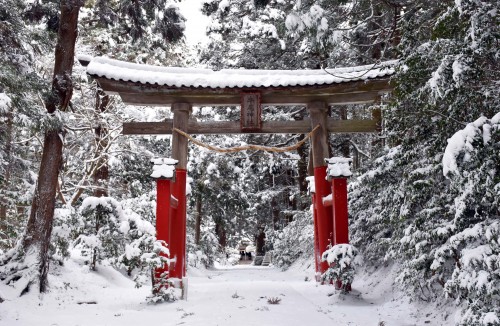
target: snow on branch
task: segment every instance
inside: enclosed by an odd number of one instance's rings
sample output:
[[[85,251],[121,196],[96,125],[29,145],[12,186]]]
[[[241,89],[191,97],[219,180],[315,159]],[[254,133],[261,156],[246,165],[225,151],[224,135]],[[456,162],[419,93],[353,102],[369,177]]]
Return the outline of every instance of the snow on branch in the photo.
[[[470,161],[471,154],[474,150],[474,143],[482,140],[483,145],[487,145],[490,141],[492,131],[500,130],[500,113],[497,113],[493,118],[489,119],[483,116],[473,122],[468,124],[465,128],[455,133],[452,137],[448,139],[448,144],[445,150],[442,161],[443,165],[443,175],[446,176],[451,172],[459,175],[458,167],[459,163],[464,163]]]
[[[4,93],[0,93],[0,114],[8,112],[11,103],[11,99]]]

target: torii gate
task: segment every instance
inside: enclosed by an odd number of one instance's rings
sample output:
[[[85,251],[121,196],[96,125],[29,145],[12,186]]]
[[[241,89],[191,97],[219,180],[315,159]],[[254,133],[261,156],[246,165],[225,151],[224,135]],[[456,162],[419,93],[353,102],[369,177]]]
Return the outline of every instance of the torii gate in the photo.
[[[347,198],[347,173],[333,173],[327,178],[328,133],[350,133],[379,132],[381,128],[381,110],[373,110],[371,120],[337,120],[327,117],[328,105],[337,105],[371,103],[380,99],[381,95],[392,90],[389,80],[394,71],[395,61],[360,67],[322,70],[228,70],[214,71],[207,69],[161,67],[129,63],[105,58],[79,59],[83,65],[88,65],[87,73],[94,78],[106,93],[119,95],[126,105],[170,106],[174,119],[160,122],[141,122],[123,123],[123,135],[172,134],[172,158],[178,162],[173,180],[157,180],[157,238],[168,243],[171,255],[175,262],[169,271],[169,278],[180,280],[186,276],[186,182],[188,155],[188,139],[172,130],[176,128],[189,134],[287,133],[294,134],[307,133],[319,125],[319,129],[312,136],[312,161],[314,169],[314,191],[312,195],[314,224],[316,273],[324,273],[329,265],[321,260],[321,255],[331,244],[348,243]],[[192,106],[241,106],[240,121],[198,122],[190,117]],[[310,118],[302,121],[261,121],[261,105],[287,106],[292,105],[306,105]],[[345,164],[346,160],[330,160],[331,164]],[[172,161],[156,163],[174,163]]]

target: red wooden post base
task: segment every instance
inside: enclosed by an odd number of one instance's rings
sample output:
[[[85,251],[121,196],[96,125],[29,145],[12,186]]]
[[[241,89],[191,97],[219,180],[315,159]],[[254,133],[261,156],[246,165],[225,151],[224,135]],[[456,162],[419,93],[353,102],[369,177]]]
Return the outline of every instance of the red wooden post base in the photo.
[[[349,244],[348,223],[348,210],[347,187],[347,178],[343,177],[335,177],[331,179],[332,185],[332,198],[334,233],[334,245],[339,244]]]
[[[316,197],[315,193],[312,193],[312,211],[313,215],[314,237],[314,257],[315,263],[316,281],[319,282],[320,280],[320,270],[321,254],[322,254],[319,249],[318,230],[318,223],[317,212],[315,202],[315,197]]]
[[[318,241],[318,247],[320,255],[329,248],[327,247],[332,244],[333,238],[333,225],[332,210],[327,207],[323,204],[323,197],[327,196],[330,192],[330,185],[326,178],[326,166],[322,166],[314,168],[315,194],[314,198],[315,200],[314,204],[316,213]],[[327,262],[319,262],[319,273],[323,274],[329,267]]]
[[[187,171],[184,169],[176,169],[176,178],[172,185],[172,194],[178,200],[178,205],[176,209],[171,208],[170,231],[169,237],[170,259],[174,262],[171,264],[169,278],[179,279],[175,283],[180,283],[182,279],[186,274],[186,187]]]
[[[156,218],[156,236],[157,240],[161,240],[168,244],[169,242],[169,234],[170,226],[169,228],[170,216],[171,179],[156,179],[157,187],[157,195]],[[158,268],[154,271],[155,279],[159,279],[164,272],[168,272],[169,266],[164,266],[164,268]]]

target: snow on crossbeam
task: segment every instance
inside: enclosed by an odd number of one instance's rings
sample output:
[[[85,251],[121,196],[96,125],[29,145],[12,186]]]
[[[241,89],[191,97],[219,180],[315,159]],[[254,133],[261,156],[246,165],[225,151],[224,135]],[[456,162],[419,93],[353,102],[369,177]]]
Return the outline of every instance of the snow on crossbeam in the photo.
[[[220,88],[271,87],[303,86],[310,85],[336,84],[353,81],[364,80],[393,75],[395,61],[384,62],[377,65],[369,65],[347,68],[342,68],[322,70],[263,70],[227,69],[216,71],[209,69],[172,67],[163,67],[125,62],[102,57],[91,59],[86,72],[92,76],[105,77],[109,79],[135,82],[143,84],[154,84],[163,86],[182,87]]]
[[[322,70],[260,70],[228,69],[217,71],[209,69],[170,67],[163,67],[125,62],[102,57],[90,59],[86,72],[98,81],[105,92],[120,95],[125,103],[137,105],[154,105],[163,106],[182,101],[196,105],[239,105],[241,91],[257,91],[262,93],[262,104],[301,105],[317,99],[333,104],[367,103],[375,101],[382,94],[392,90],[389,79],[395,72],[396,61],[391,61],[363,66]]]

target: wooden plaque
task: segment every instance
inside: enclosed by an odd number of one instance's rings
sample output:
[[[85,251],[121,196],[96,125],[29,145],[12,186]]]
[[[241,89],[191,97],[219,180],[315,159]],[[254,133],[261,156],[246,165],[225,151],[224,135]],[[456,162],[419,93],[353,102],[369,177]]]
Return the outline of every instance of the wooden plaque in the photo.
[[[261,113],[261,93],[242,93],[241,96],[240,124],[241,130],[244,131],[257,131],[261,130],[262,126]]]

